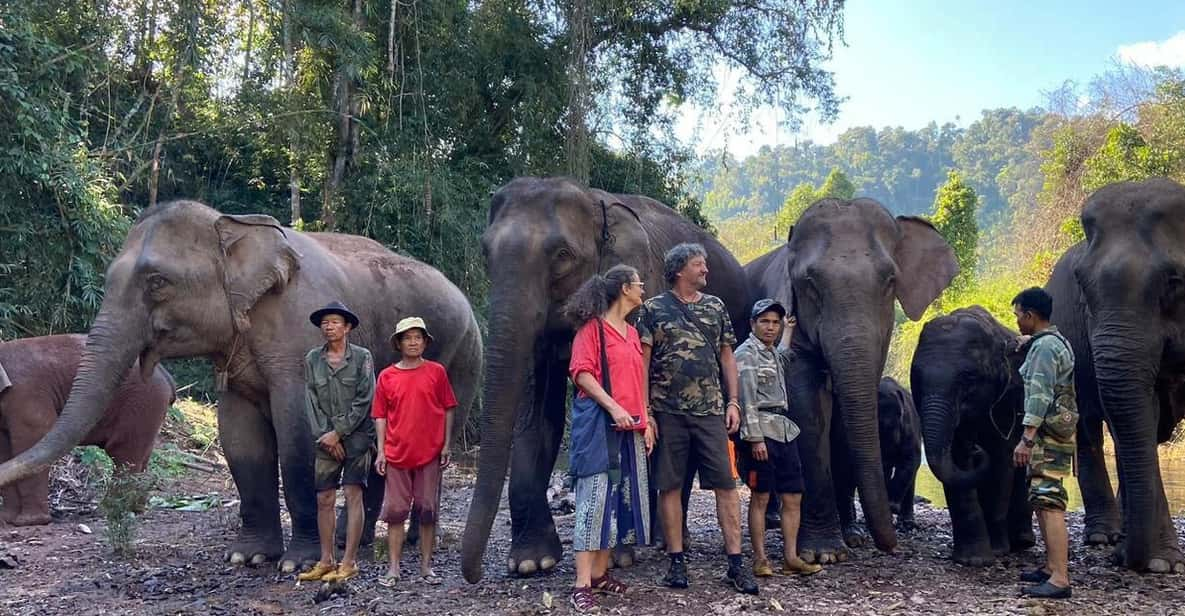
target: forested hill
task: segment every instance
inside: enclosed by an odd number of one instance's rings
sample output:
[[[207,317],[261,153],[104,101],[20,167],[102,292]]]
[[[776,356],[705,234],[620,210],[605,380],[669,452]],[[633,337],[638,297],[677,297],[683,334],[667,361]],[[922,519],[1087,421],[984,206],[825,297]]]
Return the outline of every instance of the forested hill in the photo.
[[[932,123],[920,129],[857,127],[844,131],[832,145],[822,145],[810,142],[761,148],[757,154],[740,161],[726,154],[712,154],[699,161],[700,183],[692,191],[701,197],[704,213],[716,221],[740,215],[776,214],[789,194],[800,184],[821,185],[832,169],[839,169],[853,182],[856,195],[874,197],[899,214],[927,214],[932,210],[936,189],[946,181],[948,170],[957,170],[980,198],[978,217],[981,225],[998,219],[1008,208],[1032,202],[1041,187],[1039,144],[1033,144],[1034,130],[1053,117],[1039,109],[1025,110],[1012,108],[984,110],[981,118],[965,128]]]

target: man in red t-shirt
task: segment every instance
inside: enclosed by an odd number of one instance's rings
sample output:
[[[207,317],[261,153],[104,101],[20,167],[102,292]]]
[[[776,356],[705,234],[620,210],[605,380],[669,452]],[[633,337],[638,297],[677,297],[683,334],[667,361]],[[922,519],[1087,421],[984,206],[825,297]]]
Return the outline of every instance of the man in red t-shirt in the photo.
[[[453,417],[457,402],[444,366],[422,357],[432,339],[422,318],[409,316],[398,323],[390,341],[401,355],[400,361],[382,371],[378,376],[372,412],[376,427],[379,454],[375,470],[385,478],[385,497],[380,518],[388,524],[389,570],[379,583],[388,587],[395,585],[400,577],[400,561],[405,532],[404,525],[413,509],[418,513],[420,524],[421,580],[430,584],[440,583],[431,566],[442,469],[449,464]]]

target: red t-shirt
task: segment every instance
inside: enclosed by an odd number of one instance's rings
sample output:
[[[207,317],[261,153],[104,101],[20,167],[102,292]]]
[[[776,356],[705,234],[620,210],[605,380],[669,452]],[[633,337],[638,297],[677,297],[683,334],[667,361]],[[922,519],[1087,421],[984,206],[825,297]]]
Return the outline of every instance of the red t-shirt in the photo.
[[[647,420],[643,391],[643,377],[642,348],[638,332],[635,327],[628,325],[625,338],[612,326],[605,322],[604,329],[606,336],[606,356],[609,363],[611,397],[631,415],[640,418],[636,429],[645,429]],[[569,369],[569,374],[574,383],[577,375],[582,372],[588,372],[601,383],[600,329],[596,318],[587,322],[574,336]],[[578,388],[580,397],[587,395]]]
[[[404,369],[391,365],[378,375],[372,407],[372,417],[387,420],[384,451],[388,464],[398,468],[408,469],[422,467],[440,454],[444,446],[446,411],[458,405],[445,369],[440,363],[426,360],[418,368]]]

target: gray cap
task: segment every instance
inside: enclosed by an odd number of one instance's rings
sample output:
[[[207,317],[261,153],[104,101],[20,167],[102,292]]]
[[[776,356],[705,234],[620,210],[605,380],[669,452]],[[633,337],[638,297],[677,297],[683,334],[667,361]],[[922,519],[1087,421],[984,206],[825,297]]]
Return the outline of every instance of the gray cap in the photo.
[[[773,299],[766,298],[761,299],[754,303],[751,312],[751,320],[755,319],[764,313],[772,310],[778,313],[781,317],[785,317],[787,314],[785,307],[779,302]]]

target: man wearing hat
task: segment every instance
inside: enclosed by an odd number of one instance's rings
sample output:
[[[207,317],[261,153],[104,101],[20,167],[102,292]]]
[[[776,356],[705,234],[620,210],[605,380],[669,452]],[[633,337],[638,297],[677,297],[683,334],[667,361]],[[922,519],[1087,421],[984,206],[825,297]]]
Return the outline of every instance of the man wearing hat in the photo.
[[[359,318],[340,302],[335,301],[310,314],[310,321],[320,328],[325,344],[310,350],[305,358],[306,409],[312,433],[316,440],[315,483],[321,559],[313,568],[297,577],[303,581],[342,582],[358,575],[356,556],[364,521],[363,494],[371,462],[375,431],[370,412],[375,386],[373,359],[369,350],[348,342],[349,332],[359,324]],[[347,508],[347,533],[345,550],[340,565],[335,564],[334,542],[336,493],[339,486],[344,486]]]
[[[431,567],[442,471],[449,464],[454,412],[458,405],[444,365],[424,358],[424,354],[433,339],[421,317],[407,317],[399,322],[389,341],[401,358],[379,374],[372,412],[377,428],[378,457],[375,464],[376,471],[385,478],[385,496],[380,518],[388,524],[389,570],[379,581],[384,587],[394,587],[400,579],[400,561],[405,533],[404,525],[413,510],[417,512],[420,525],[420,581],[429,584],[441,583]]]
[[[750,535],[754,556],[753,572],[758,577],[773,576],[773,571],[765,552],[765,513],[772,491],[780,495],[782,508],[781,521],[784,543],[782,573],[786,575],[809,575],[822,570],[819,565],[806,563],[797,554],[796,540],[799,528],[801,498],[804,487],[803,471],[795,440],[800,428],[788,417],[789,401],[783,365],[789,348],[776,348],[784,327],[794,328],[794,319],[778,301],[762,298],[754,304],[751,313],[751,335],[736,349],[741,407],[740,445],[739,450],[745,480],[751,491],[749,514]]]

